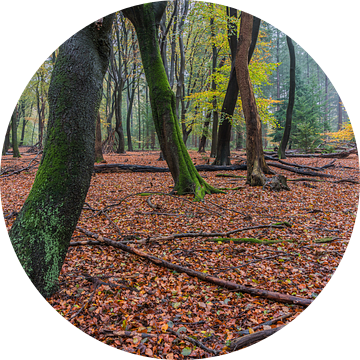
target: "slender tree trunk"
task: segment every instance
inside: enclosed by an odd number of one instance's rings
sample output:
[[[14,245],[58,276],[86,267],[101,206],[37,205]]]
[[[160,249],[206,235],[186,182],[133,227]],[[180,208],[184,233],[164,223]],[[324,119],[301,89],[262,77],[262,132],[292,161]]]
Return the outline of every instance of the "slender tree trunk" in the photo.
[[[24,101],[20,101],[20,109],[21,111],[19,113],[19,123],[20,121],[21,116],[23,120],[22,122],[22,126],[21,135],[20,139],[19,146],[22,146],[24,141],[25,129],[26,125],[28,121],[25,118],[25,103]]]
[[[10,146],[10,129],[12,124],[10,120],[5,137],[5,138],[2,151],[2,155],[6,155],[6,153],[8,150]]]
[[[208,137],[211,114],[211,110],[210,112],[209,110],[206,116],[206,120],[204,123],[203,132],[199,142],[199,147],[198,152],[201,153],[205,153],[205,149],[207,137]]]
[[[342,128],[342,102],[340,96],[338,96],[338,119],[337,130],[341,130]]]
[[[16,106],[12,115],[11,121],[12,127],[12,143],[13,153],[13,157],[17,157],[17,158],[21,157],[18,146],[17,133],[17,122],[18,106]]]
[[[290,37],[286,36],[288,46],[289,50],[290,60],[290,81],[289,96],[287,109],[285,126],[283,135],[278,151],[278,156],[281,160],[286,158],[285,153],[286,147],[288,143],[290,136],[292,120],[292,114],[294,105],[295,97],[295,81],[296,83],[295,75],[295,71],[296,63],[294,47],[292,41]]]
[[[10,231],[10,239],[21,264],[35,286],[44,297],[51,296],[58,288],[58,277],[63,264],[71,237],[81,212],[90,183],[94,165],[95,133],[96,118],[101,100],[103,80],[109,59],[110,37],[114,15],[109,15],[81,30],[61,45],[52,75],[49,91],[49,125],[42,159],[31,190]]]
[[[120,82],[115,90],[114,98],[115,106],[115,119],[116,121],[115,130],[118,135],[118,144],[117,153],[121,154],[126,152],[125,151],[125,142],[123,126],[122,121],[122,113],[121,109],[122,101],[122,97],[123,81],[120,80]]]
[[[102,143],[101,126],[101,122],[100,113],[98,112],[96,123],[96,127],[95,144],[95,162],[97,163],[101,163],[106,162],[104,159],[102,151]]]
[[[201,177],[195,168],[185,146],[182,139],[181,132],[176,116],[176,99],[174,94],[171,90],[164,68],[161,57],[158,42],[158,34],[157,27],[167,3],[165,2],[155,2],[137,6],[123,10],[124,15],[132,22],[136,30],[144,69],[149,89],[153,118],[161,149],[163,153],[174,181],[174,191],[180,195],[190,193],[194,194],[196,200],[202,199],[206,193],[219,192],[206,183]]]
[[[252,186],[262,186],[265,182],[265,177],[264,173],[271,173],[271,172],[265,161],[263,151],[262,140],[261,121],[259,116],[248,69],[248,54],[251,41],[251,37],[253,24],[253,16],[242,11],[242,16],[240,28],[239,44],[236,57],[236,74],[242,102],[243,111],[246,123],[246,128],[247,136],[246,143],[247,165],[247,182]]]
[[[325,106],[324,123],[324,131],[326,131],[328,127],[328,119],[327,121],[328,113],[328,78],[326,74],[325,75]]]

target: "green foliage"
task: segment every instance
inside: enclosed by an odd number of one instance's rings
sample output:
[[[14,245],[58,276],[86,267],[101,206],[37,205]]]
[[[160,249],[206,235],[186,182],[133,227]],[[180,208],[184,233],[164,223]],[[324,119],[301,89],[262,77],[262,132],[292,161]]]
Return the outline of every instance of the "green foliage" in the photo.
[[[303,150],[308,153],[314,152],[315,148],[321,143],[322,139],[321,135],[312,124],[308,123],[301,123],[297,125],[297,131],[293,138],[295,143],[296,143],[297,147]]]
[[[295,99],[292,118],[292,123],[289,144],[292,148],[297,148],[307,151],[305,152],[313,151],[316,146],[321,142],[321,115],[319,101],[319,89],[314,77],[305,82],[300,74],[299,67],[296,70],[296,82]],[[284,129],[288,101],[287,99],[280,104],[279,109],[275,114],[278,123],[273,132],[272,137],[273,142],[280,143]],[[289,79],[288,78],[285,87],[288,88]]]

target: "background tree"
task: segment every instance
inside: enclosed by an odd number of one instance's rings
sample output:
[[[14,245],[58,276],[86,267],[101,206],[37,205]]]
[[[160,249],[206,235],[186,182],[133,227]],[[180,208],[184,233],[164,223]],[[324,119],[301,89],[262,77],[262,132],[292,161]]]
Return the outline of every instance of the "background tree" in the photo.
[[[197,200],[202,199],[206,193],[219,192],[206,183],[198,173],[193,164],[183,141],[181,132],[176,115],[176,98],[170,87],[161,57],[158,41],[158,26],[166,6],[166,2],[156,2],[137,6],[123,10],[124,15],[133,23],[137,34],[142,61],[146,77],[149,87],[149,91],[153,117],[161,149],[173,178],[175,183],[174,187],[174,191],[181,195],[189,193],[194,194]]]
[[[286,158],[285,154],[285,150],[289,140],[291,130],[292,114],[294,105],[295,97],[295,69],[296,63],[294,47],[291,38],[287,36],[287,42],[289,50],[290,58],[290,82],[289,97],[286,115],[286,119],[284,131],[282,139],[279,148],[278,152],[278,156],[281,160]]]
[[[110,15],[86,27],[71,37],[61,46],[52,76],[49,92],[49,103],[50,107],[48,132],[43,155],[32,189],[10,231],[10,239],[21,264],[35,286],[44,297],[52,295],[58,289],[58,276],[67,252],[68,246],[82,209],[89,186],[94,163],[95,131],[96,118],[101,100],[103,78],[108,67],[111,26],[114,16]]]
[[[13,157],[21,157],[18,146],[17,133],[17,124],[18,110],[18,106],[17,104],[12,115],[11,120],[12,139]]]
[[[255,98],[250,78],[248,66],[249,51],[251,43],[251,38],[253,23],[253,16],[242,11],[239,40],[239,44],[237,52],[235,65],[236,69],[236,75],[241,98],[242,102],[242,106],[246,123],[246,131],[247,135],[246,144],[247,168],[247,182],[252,186],[264,185],[265,181],[265,174],[272,173],[267,165],[264,158],[262,142],[261,121],[259,116]]]
[[[101,120],[99,111],[97,116],[96,123],[96,128],[95,133],[96,131],[95,138],[95,162],[97,163],[106,162],[104,159],[102,151],[102,143],[101,138],[102,140],[101,131]]]

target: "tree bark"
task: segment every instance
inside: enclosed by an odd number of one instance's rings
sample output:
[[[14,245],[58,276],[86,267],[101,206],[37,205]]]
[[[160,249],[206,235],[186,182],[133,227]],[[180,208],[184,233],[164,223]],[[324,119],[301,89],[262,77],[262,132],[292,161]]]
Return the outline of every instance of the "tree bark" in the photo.
[[[49,91],[49,125],[42,159],[32,189],[10,231],[10,239],[21,264],[35,286],[44,297],[50,297],[58,288],[58,277],[65,258],[71,237],[81,212],[90,183],[94,165],[95,131],[96,118],[101,100],[103,80],[109,59],[109,54],[111,27],[114,16],[110,15],[84,28],[61,45],[52,76]]]
[[[17,158],[21,157],[18,146],[17,133],[17,122],[18,106],[16,106],[12,115],[11,121],[12,129],[12,143],[13,153],[13,157],[17,157]]]
[[[294,105],[295,97],[295,89],[296,85],[295,72],[296,63],[294,47],[292,41],[290,37],[286,36],[288,46],[289,50],[290,60],[290,83],[288,104],[287,109],[285,126],[283,136],[278,149],[278,155],[279,159],[285,159],[286,157],[285,152],[290,136],[292,121],[292,114]]]
[[[221,115],[222,120],[219,127],[217,144],[216,157],[214,164],[219,165],[230,165],[230,149],[231,127],[231,121],[235,108],[239,92],[235,63],[237,55],[238,42],[236,40],[236,33],[234,29],[230,27],[229,43],[231,48],[232,60],[232,67],[229,82],[224,101],[222,106]],[[254,17],[253,21],[254,25],[251,31],[251,42],[247,54],[248,63],[250,63],[252,55],[256,45],[260,24],[261,23],[260,19]],[[236,16],[237,10],[230,8],[230,16]]]
[[[248,56],[252,33],[253,21],[253,16],[242,11],[242,16],[240,28],[239,44],[237,52],[235,65],[236,71],[236,75],[241,98],[243,111],[246,123],[247,136],[246,141],[247,167],[247,183],[253,186],[263,186],[266,180],[264,173],[272,173],[265,161],[263,151],[262,140],[261,121],[258,112],[255,98],[250,78],[248,66]]]
[[[149,92],[154,122],[160,145],[174,181],[174,192],[180,195],[189,193],[194,194],[196,200],[201,200],[207,193],[220,192],[204,181],[196,170],[186,149],[176,115],[176,98],[170,87],[161,58],[158,41],[158,25],[166,6],[167,2],[156,2],[154,3],[149,3],[122,10],[123,14],[132,22],[136,30],[144,69],[149,88]]]

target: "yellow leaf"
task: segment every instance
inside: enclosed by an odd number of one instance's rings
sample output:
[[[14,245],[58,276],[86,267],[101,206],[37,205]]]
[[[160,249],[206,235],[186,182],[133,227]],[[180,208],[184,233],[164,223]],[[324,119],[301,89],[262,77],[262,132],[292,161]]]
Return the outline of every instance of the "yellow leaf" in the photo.
[[[168,324],[166,323],[162,326],[161,331],[165,333],[168,328]]]
[[[255,331],[251,328],[247,329],[249,330],[249,334],[253,334],[254,332]]]

